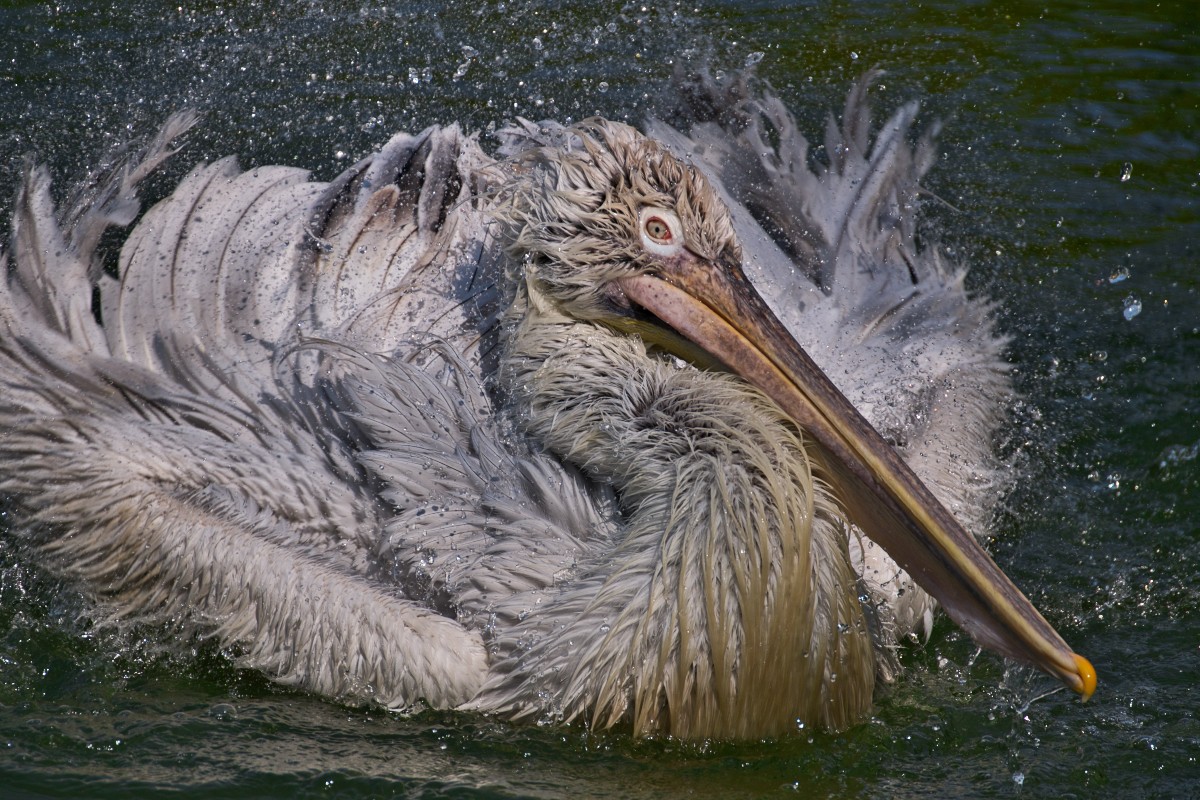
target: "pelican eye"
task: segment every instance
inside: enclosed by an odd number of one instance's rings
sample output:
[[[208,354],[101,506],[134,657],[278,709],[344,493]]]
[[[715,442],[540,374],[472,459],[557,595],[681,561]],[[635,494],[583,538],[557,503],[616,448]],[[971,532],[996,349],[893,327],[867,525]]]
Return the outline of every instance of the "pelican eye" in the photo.
[[[644,229],[648,237],[649,237],[657,243],[663,244],[671,241],[672,235],[671,231],[667,222],[658,216],[653,216],[648,218],[644,224]]]
[[[683,246],[683,235],[681,222],[674,212],[661,208],[648,207],[641,210],[639,214],[639,228],[642,245],[648,252],[662,256],[676,255]]]

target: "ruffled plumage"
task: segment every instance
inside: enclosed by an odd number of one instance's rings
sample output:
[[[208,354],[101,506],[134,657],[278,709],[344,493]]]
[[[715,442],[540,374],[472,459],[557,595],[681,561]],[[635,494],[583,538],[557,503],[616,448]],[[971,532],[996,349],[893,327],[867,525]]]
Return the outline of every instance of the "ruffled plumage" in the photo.
[[[50,569],[79,581],[111,618],[183,621],[277,681],[341,700],[485,710],[513,719],[567,719],[689,736],[782,734],[802,718],[840,729],[866,713],[876,673],[891,676],[893,644],[929,622],[933,601],[875,544],[855,534],[807,459],[803,437],[769,400],[739,381],[650,355],[639,340],[596,338],[583,327],[562,326],[555,341],[528,332],[536,301],[523,290],[534,235],[555,234],[513,222],[514,187],[538,173],[535,159],[598,145],[589,130],[521,122],[503,132],[499,161],[454,126],[401,135],[327,184],[287,166],[242,171],[232,158],[196,167],[128,233],[115,277],[100,270],[95,253],[103,229],[135,219],[137,186],[196,120],[180,114],[88,203],[56,213],[44,169],[28,166],[16,207],[0,309],[0,488],[14,510],[12,529]],[[728,210],[750,276],[795,337],[970,530],[983,532],[1001,485],[990,443],[1011,390],[987,304],[967,297],[960,270],[915,237],[918,182],[933,161],[932,133],[909,144],[916,104],[903,105],[871,139],[867,75],[850,94],[840,126],[831,122],[819,165],[780,100],[743,79],[689,83],[671,124],[651,120],[646,130],[708,175],[696,185]],[[764,527],[803,530],[796,543],[763,535]],[[858,685],[836,684],[838,670],[863,672]],[[709,431],[720,431],[724,453],[705,451]]]

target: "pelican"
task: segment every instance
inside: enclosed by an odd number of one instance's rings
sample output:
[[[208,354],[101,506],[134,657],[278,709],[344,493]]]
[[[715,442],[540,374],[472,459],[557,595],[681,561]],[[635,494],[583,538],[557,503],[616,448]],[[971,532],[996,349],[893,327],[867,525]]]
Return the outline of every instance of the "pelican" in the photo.
[[[519,120],[500,132],[494,155],[454,124],[396,137],[327,184],[289,166],[242,170],[232,158],[197,166],[127,234],[115,269],[99,257],[101,234],[138,218],[137,184],[167,159],[195,116],[177,114],[141,152],[61,213],[51,200],[47,170],[27,164],[15,208],[0,303],[0,483],[14,535],[38,562],[84,589],[102,624],[149,623],[214,641],[237,662],[283,684],[343,702],[471,711],[519,722],[574,723],[689,739],[779,737],[806,725],[841,731],[869,714],[875,683],[893,678],[897,643],[927,627],[936,602],[982,646],[1040,668],[1087,698],[1096,675],[1001,572],[963,525],[982,534],[1005,477],[989,445],[1012,391],[987,303],[967,296],[961,270],[915,239],[917,183],[933,161],[932,133],[909,143],[916,104],[901,106],[871,141],[867,75],[851,90],[841,125],[830,124],[820,162],[775,94],[747,78],[686,82],[672,124],[652,119],[644,131],[598,118],[568,126]]]

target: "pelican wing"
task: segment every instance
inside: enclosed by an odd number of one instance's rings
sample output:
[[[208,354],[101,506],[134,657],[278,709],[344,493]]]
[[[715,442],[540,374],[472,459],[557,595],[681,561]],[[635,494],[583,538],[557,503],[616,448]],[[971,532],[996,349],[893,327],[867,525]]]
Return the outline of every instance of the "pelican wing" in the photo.
[[[330,696],[407,706],[421,699],[440,708],[458,705],[474,696],[488,669],[481,633],[493,604],[543,590],[570,569],[583,540],[605,532],[604,500],[556,462],[505,447],[480,386],[497,318],[496,251],[477,207],[492,161],[454,127],[401,135],[330,183],[311,182],[304,171],[272,166],[243,172],[231,158],[197,167],[133,229],[123,248],[117,277],[103,274],[94,252],[104,227],[131,222],[137,212],[136,183],[169,155],[169,144],[193,122],[184,115],[171,120],[157,140],[59,225],[44,169],[29,167],[17,205],[0,306],[0,488],[19,512],[21,533],[42,550],[55,570],[81,581],[101,602],[106,617],[175,622],[216,638],[245,664],[285,683]]]

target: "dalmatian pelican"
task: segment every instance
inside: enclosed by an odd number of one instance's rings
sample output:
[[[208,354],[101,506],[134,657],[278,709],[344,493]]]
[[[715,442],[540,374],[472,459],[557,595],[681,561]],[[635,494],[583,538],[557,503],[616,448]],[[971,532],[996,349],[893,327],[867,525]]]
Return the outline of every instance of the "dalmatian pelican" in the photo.
[[[167,158],[195,118],[184,112],[76,205],[55,208],[46,169],[27,164],[14,213],[0,296],[0,482],[12,535],[31,558],[84,589],[101,624],[154,623],[166,631],[212,638],[239,663],[286,685],[344,702],[468,710],[505,719],[624,728],[636,735],[743,738],[785,735],[803,725],[843,730],[868,714],[876,682],[893,678],[897,643],[927,625],[936,602],[982,646],[1040,668],[1087,698],[1096,686],[1091,664],[1074,653],[976,542],[1006,481],[990,445],[1012,391],[987,303],[967,296],[962,271],[916,238],[917,183],[935,158],[932,136],[910,138],[916,104],[904,105],[872,136],[867,96],[872,73],[855,86],[818,159],[776,95],[747,79],[683,83],[676,117],[635,128],[597,118],[568,126],[519,120],[501,132],[493,155],[454,124],[396,137],[329,183],[290,166],[242,170],[232,158],[199,165],[141,219],[137,185]],[[98,256],[102,233],[134,222],[114,265]]]

